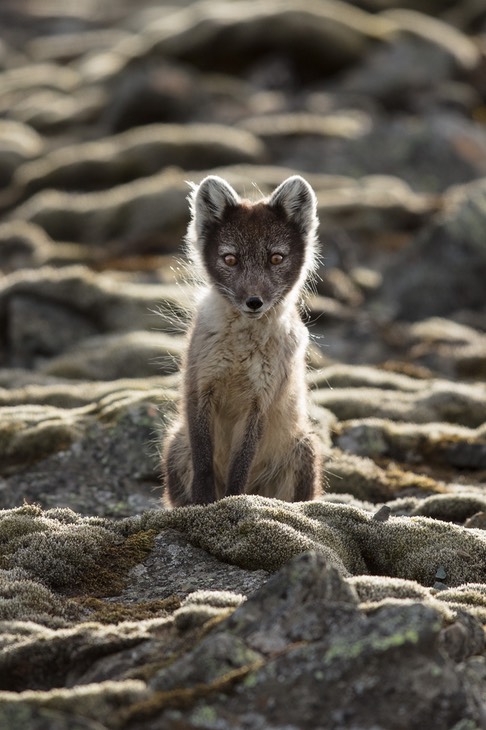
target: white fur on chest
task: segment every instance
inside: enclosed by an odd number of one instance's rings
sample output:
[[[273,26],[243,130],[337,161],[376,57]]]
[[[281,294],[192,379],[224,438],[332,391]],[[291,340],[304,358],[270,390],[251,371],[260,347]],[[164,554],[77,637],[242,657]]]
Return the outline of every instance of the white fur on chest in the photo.
[[[291,373],[296,357],[303,360],[307,339],[307,331],[292,308],[275,310],[257,320],[251,320],[229,308],[215,292],[210,291],[201,303],[198,312],[197,324],[193,334],[193,349],[197,356],[198,366],[197,370],[198,384],[202,390],[209,386],[213,392],[223,388],[233,399],[239,396],[244,399],[255,397],[261,401],[271,401]]]

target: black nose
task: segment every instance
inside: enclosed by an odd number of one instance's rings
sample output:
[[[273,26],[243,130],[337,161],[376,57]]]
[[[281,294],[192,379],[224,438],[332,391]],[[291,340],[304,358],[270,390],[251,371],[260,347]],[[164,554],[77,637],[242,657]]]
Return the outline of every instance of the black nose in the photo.
[[[259,309],[263,306],[263,301],[260,297],[254,296],[250,297],[246,300],[246,306],[250,309],[254,311],[258,310]]]

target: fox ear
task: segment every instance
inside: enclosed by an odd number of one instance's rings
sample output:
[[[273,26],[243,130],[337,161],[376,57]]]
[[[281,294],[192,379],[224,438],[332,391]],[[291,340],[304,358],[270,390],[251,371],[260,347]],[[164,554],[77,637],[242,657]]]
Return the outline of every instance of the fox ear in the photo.
[[[202,234],[208,224],[221,220],[224,212],[227,207],[236,207],[240,202],[240,198],[230,185],[223,179],[218,176],[211,175],[203,179],[199,186],[194,186],[194,190],[192,200],[192,209],[196,230],[198,236]]]
[[[294,223],[303,234],[307,235],[313,232],[317,225],[317,200],[314,192],[309,184],[300,175],[294,175],[285,180],[273,193],[268,202],[269,207],[283,210],[288,220]]]

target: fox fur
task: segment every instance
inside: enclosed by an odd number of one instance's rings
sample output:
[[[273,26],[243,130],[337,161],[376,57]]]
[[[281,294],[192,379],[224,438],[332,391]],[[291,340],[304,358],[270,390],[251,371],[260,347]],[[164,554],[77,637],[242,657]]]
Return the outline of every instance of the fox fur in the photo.
[[[207,176],[192,192],[190,199],[192,216],[187,237],[190,258],[201,266],[209,285],[198,307],[190,330],[187,350],[183,364],[183,396],[178,416],[165,437],[162,460],[166,505],[171,506],[210,503],[225,496],[246,493],[293,501],[310,500],[320,492],[320,461],[318,445],[310,427],[307,409],[306,367],[307,330],[300,317],[298,303],[302,288],[315,263],[317,218],[315,193],[301,176],[292,176],[282,183],[270,197],[254,203],[241,199],[226,181],[216,176]]]

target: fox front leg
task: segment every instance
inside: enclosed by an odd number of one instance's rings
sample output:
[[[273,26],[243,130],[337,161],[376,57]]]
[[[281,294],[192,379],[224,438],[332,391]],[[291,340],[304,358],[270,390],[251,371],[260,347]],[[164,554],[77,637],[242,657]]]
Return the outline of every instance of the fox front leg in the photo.
[[[257,407],[254,407],[248,417],[241,442],[230,463],[226,493],[227,496],[240,494],[244,493],[248,478],[252,462],[256,452],[258,444],[262,434],[262,419]]]
[[[187,406],[191,450],[193,469],[193,479],[191,487],[192,502],[196,504],[207,504],[216,500],[213,463],[213,446],[211,436],[211,424],[212,404],[211,391],[199,396],[193,391],[189,394]]]

